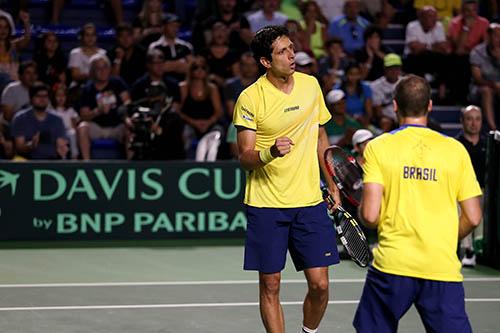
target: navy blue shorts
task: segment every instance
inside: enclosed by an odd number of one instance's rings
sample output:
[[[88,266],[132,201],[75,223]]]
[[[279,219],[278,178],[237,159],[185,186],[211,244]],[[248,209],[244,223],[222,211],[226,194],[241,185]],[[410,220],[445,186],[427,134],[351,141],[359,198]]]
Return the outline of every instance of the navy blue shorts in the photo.
[[[244,270],[256,270],[263,273],[273,273],[280,272],[285,266],[287,250],[289,251],[297,271],[314,267],[325,267],[340,262],[336,244],[336,235],[333,223],[328,216],[326,204],[323,202],[315,206],[296,208],[258,208],[247,205],[247,227],[245,247]]]
[[[382,333],[397,332],[398,321],[414,303],[427,332],[446,333],[450,332],[457,333],[471,333],[472,329],[465,311],[464,290],[462,282],[445,282],[421,279],[384,273],[370,266],[368,271],[363,292],[353,323],[358,333]]]

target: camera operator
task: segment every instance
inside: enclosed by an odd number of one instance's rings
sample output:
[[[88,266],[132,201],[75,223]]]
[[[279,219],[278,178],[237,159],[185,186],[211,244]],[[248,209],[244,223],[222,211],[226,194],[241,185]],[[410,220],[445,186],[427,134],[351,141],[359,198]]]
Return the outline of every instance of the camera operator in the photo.
[[[128,122],[133,136],[131,147],[134,152],[134,159],[178,160],[185,158],[184,141],[183,137],[184,125],[177,112],[179,108],[180,95],[177,83],[165,75],[163,53],[157,49],[150,49],[146,57],[147,73],[133,84],[131,91],[133,103],[128,112],[130,117]]]

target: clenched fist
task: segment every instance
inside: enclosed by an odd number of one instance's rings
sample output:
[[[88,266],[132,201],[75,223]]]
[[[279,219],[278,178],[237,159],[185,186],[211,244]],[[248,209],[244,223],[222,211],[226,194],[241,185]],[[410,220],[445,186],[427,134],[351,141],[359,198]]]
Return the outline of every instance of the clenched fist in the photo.
[[[276,139],[275,143],[271,148],[271,153],[273,157],[282,157],[287,154],[291,151],[291,148],[294,144],[292,140],[290,138],[286,137],[281,137]]]

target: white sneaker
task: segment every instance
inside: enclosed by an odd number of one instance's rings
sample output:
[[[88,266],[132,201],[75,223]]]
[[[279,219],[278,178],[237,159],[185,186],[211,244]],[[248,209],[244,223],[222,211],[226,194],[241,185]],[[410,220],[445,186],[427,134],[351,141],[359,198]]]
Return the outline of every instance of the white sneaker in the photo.
[[[464,267],[468,267],[472,268],[475,267],[476,263],[476,257],[473,251],[471,254],[464,256],[464,258],[462,260],[462,266]]]

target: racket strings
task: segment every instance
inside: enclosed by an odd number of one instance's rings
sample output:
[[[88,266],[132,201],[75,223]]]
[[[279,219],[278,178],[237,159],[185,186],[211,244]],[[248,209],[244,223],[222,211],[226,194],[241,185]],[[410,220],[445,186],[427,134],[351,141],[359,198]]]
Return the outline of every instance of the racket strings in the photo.
[[[371,259],[371,253],[365,237],[362,231],[354,220],[354,223],[351,216],[346,216],[346,214],[342,212],[341,217],[340,224],[342,231],[341,237],[343,236],[345,240],[344,246],[351,256],[359,264],[364,267],[368,265]]]

